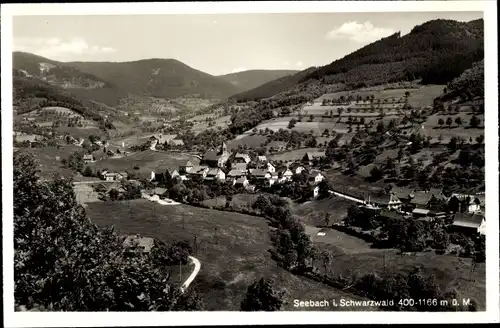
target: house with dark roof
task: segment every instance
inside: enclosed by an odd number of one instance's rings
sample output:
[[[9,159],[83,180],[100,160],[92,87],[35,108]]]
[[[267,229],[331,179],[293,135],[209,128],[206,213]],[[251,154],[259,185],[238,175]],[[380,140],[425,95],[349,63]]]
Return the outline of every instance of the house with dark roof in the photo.
[[[226,176],[226,180],[230,182],[233,182],[233,186],[235,184],[236,180],[246,175],[246,174],[247,173],[237,169],[233,169],[227,173]]]
[[[234,186],[239,187],[237,186],[241,186],[247,188],[249,186],[249,182],[246,176],[242,176],[234,181]]]
[[[230,154],[227,150],[227,147],[225,143],[222,143],[221,147],[220,147],[219,151],[209,151],[204,154],[202,159],[200,163],[203,165],[207,165],[207,166],[215,168],[216,167],[220,167],[220,168],[224,167],[226,163],[230,156]]]
[[[195,166],[187,173],[187,177],[190,179],[201,180],[205,179],[207,172],[208,174],[209,168],[210,167],[204,166]]]
[[[394,195],[390,193],[385,193],[383,194],[371,194],[365,199],[365,203],[368,205],[376,207],[383,209],[393,210],[397,210],[401,208],[402,202]]]
[[[238,153],[234,156],[234,159],[232,163],[235,164],[239,163],[242,164],[248,164],[251,160],[250,156],[248,154]]]
[[[190,158],[185,164],[179,167],[179,172],[182,173],[189,173],[193,167],[201,165],[200,164],[200,159],[199,159],[195,157]]]
[[[414,196],[412,196],[415,191],[415,189],[410,187],[395,187],[390,191],[404,203],[409,203],[411,199]]]
[[[276,171],[278,174],[278,181],[279,183],[283,183],[287,181],[292,181],[293,176],[293,172],[288,168],[284,167],[285,168],[281,168]]]
[[[153,238],[145,237],[141,237],[138,235],[129,235],[124,239],[123,243],[124,249],[125,247],[125,252],[132,253],[149,253],[154,246],[155,245],[154,240]]]
[[[317,184],[324,180],[325,177],[324,176],[320,171],[314,170],[316,171],[312,171],[309,175],[309,182],[315,184]]]
[[[325,157],[325,152],[307,152],[303,157],[302,159],[302,163],[306,165],[313,165],[313,161],[316,159],[319,159]]]
[[[221,169],[217,168],[212,168],[208,170],[204,178],[204,181],[209,182],[219,181],[223,181],[226,179],[226,175],[225,174]]]
[[[453,215],[453,219],[452,230],[458,232],[462,232],[468,234],[486,234],[485,224],[486,224],[484,215],[477,214],[461,213],[457,213]]]
[[[456,197],[460,202],[464,202],[464,206],[466,206],[465,210],[469,213],[473,213],[480,212],[484,209],[485,205],[485,198],[484,194],[482,195],[473,195],[459,194],[455,193],[450,197]]]
[[[248,166],[248,164],[246,163],[234,163],[234,161],[231,165],[232,170],[233,169],[236,169],[242,171],[246,171]]]
[[[295,174],[300,174],[305,170],[307,171],[305,167],[302,164],[298,163],[295,162],[295,163],[290,164],[288,167],[292,172],[295,176]]]
[[[445,201],[446,199],[441,190],[434,188],[429,189],[431,190],[425,191],[419,191],[413,192],[410,196],[411,198],[410,203],[414,208],[427,209],[432,209],[433,205],[438,202]]]

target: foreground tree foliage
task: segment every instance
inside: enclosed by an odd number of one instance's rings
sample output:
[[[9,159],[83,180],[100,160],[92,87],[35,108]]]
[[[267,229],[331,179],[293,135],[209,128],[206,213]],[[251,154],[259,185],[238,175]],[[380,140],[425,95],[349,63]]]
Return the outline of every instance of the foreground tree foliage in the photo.
[[[14,248],[15,303],[16,308],[24,307],[28,309],[47,309],[53,311],[159,311],[200,309],[202,305],[199,298],[193,291],[183,294],[169,283],[168,267],[159,264],[147,255],[125,255],[122,238],[118,237],[112,229],[100,229],[86,217],[84,208],[77,204],[70,182],[60,179],[47,182],[40,182],[36,174],[37,163],[29,155],[15,153],[14,158]]]
[[[261,278],[259,281],[255,281],[253,284],[248,287],[246,296],[245,297],[241,304],[241,311],[276,311],[281,310],[284,303],[284,296],[285,292],[277,290],[272,281],[268,279]]]

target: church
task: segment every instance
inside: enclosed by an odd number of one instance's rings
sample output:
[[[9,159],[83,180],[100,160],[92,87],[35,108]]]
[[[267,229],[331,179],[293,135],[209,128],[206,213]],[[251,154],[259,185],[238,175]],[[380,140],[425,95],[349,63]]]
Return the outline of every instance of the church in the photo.
[[[227,149],[227,145],[223,142],[218,151],[209,151],[204,154],[202,159],[200,163],[202,165],[207,165],[205,166],[216,168],[216,167],[223,168],[228,160],[230,156],[230,154]]]

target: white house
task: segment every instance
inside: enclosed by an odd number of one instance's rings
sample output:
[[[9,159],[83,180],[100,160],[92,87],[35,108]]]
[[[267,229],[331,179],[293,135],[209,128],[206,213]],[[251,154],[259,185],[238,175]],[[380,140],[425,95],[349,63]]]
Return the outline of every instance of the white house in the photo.
[[[246,176],[243,176],[234,181],[234,185],[237,186],[242,186],[246,188],[249,186],[249,182]]]
[[[313,198],[317,198],[319,194],[319,190],[320,190],[319,186],[316,186],[313,190]]]
[[[237,153],[234,158],[233,164],[234,163],[243,163],[248,164],[251,160],[250,156],[247,154]]]
[[[106,181],[117,181],[121,180],[125,177],[123,173],[112,173],[105,171],[102,174],[103,179]]]
[[[293,172],[289,169],[288,168],[284,168],[279,170],[278,171],[278,181],[279,183],[283,183],[287,181],[291,181],[293,176]]]
[[[180,175],[178,171],[179,170],[174,169],[171,174],[172,179],[173,178],[180,177]]]
[[[271,163],[267,163],[267,171],[271,173],[275,173],[276,169],[275,168]]]
[[[305,167],[298,163],[292,163],[289,167],[289,168],[295,176],[295,174],[301,174],[305,169]]]
[[[310,181],[315,184],[317,184],[324,180],[324,176],[321,172],[317,171],[313,171],[309,176]]]
[[[224,181],[226,177],[225,178],[225,174],[221,169],[217,168],[213,168],[208,170],[204,178],[205,181]]]
[[[95,160],[93,155],[91,154],[86,154],[83,156],[83,160],[85,164],[89,163],[93,163]]]
[[[196,178],[205,179],[206,176],[209,170],[209,168],[205,166],[195,166],[191,168],[191,169],[188,173],[188,177],[191,178]]]

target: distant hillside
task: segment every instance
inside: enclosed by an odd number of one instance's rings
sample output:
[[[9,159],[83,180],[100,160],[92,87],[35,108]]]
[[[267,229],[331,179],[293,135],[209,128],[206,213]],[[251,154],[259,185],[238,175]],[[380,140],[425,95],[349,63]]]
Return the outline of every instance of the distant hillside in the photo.
[[[472,64],[484,58],[484,21],[480,19],[465,23],[438,19],[417,26],[407,35],[401,36],[400,32],[370,44],[328,65],[276,80],[257,88],[234,96],[236,100],[266,98],[296,87],[298,85],[318,81],[324,84],[342,84],[351,89],[387,83],[403,81],[421,80],[421,84],[445,84],[457,77],[465,70],[472,67]],[[302,90],[308,86],[303,86],[297,89]]]
[[[249,70],[247,71],[237,72],[219,76],[221,78],[235,86],[239,89],[238,92],[243,92],[255,88],[264,84],[270,81],[274,80],[297,73],[299,71],[293,70]]]
[[[192,68],[174,59],[149,59],[137,61],[117,63],[111,62],[71,62],[65,64],[79,70],[96,76],[117,86],[130,93],[168,99],[184,96],[193,95],[198,95],[203,98],[226,98],[234,93],[238,92],[238,88],[225,80],[208,74]]]
[[[280,78],[270,81],[259,86],[253,89],[231,96],[231,98],[240,101],[256,100],[270,97],[283,91],[294,86],[298,83],[308,74],[315,70],[315,68],[309,68],[307,69],[296,73],[291,75],[284,76]]]
[[[126,92],[115,85],[96,76],[67,65],[63,63],[51,60],[43,57],[28,53],[20,52],[13,52],[13,67],[15,76],[24,78],[24,82],[32,79],[35,83],[46,82],[44,88],[51,86],[56,87],[57,91],[66,90],[78,98],[91,100],[103,103],[110,106],[116,106],[119,102],[120,98],[127,96]]]

